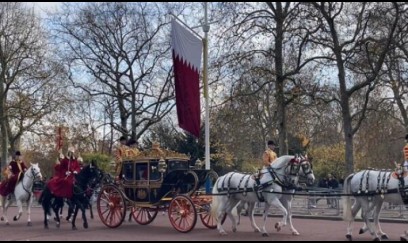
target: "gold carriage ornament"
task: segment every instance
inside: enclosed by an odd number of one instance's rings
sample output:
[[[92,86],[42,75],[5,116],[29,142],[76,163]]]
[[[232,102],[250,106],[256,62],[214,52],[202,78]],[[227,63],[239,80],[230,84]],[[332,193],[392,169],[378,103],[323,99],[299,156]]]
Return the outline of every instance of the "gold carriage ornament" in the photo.
[[[195,168],[197,169],[201,169],[203,165],[202,160],[201,162],[198,158],[195,163]]]
[[[161,173],[165,173],[167,169],[167,165],[166,161],[162,158],[160,158],[158,165],[158,171]]]

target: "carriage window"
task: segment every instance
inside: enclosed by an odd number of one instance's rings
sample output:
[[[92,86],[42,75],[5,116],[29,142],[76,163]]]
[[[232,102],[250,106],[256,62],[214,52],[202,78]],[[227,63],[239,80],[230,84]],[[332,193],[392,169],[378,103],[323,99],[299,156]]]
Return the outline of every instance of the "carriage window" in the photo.
[[[160,180],[160,172],[158,170],[158,162],[151,162],[150,165],[150,180]]]
[[[123,167],[123,171],[124,179],[127,180],[134,180],[134,163],[132,162],[128,163],[124,163]]]
[[[169,168],[169,170],[186,169],[188,169],[188,163],[187,163],[184,161],[177,161],[173,160],[168,162]]]
[[[148,173],[148,167],[147,163],[139,163],[137,164],[136,165],[136,180],[147,180],[148,178],[147,179]]]

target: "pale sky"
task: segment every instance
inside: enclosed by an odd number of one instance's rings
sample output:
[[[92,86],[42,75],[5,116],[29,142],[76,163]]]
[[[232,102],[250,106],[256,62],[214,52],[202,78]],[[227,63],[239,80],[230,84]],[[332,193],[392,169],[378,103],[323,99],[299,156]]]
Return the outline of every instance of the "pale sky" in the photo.
[[[59,4],[60,6],[61,2],[25,2],[30,6],[34,6],[36,11],[39,11],[41,15],[42,14],[46,13],[44,12],[45,10],[50,11],[52,11],[56,9]]]

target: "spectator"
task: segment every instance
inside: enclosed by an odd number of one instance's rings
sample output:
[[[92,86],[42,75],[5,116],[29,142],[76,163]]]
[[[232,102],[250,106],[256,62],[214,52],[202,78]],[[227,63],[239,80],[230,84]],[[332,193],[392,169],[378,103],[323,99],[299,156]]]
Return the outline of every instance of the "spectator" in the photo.
[[[318,187],[324,188],[328,188],[328,179],[326,178],[322,178],[319,182]]]
[[[327,188],[331,189],[329,193],[333,194],[335,189],[336,190],[337,190],[339,186],[339,185],[338,181],[334,178],[332,174],[328,174]],[[331,208],[337,208],[338,200],[336,198],[332,197],[327,199],[328,206]]]

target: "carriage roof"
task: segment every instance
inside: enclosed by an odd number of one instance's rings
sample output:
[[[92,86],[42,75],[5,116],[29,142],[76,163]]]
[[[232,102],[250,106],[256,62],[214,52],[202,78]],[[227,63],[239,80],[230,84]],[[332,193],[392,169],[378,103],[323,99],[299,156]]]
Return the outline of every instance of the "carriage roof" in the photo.
[[[161,148],[157,145],[153,144],[152,148],[148,150],[144,151],[141,151],[139,154],[135,155],[124,156],[122,161],[134,161],[134,162],[159,159],[170,160],[188,161],[191,159],[187,155],[173,151],[167,149]]]

